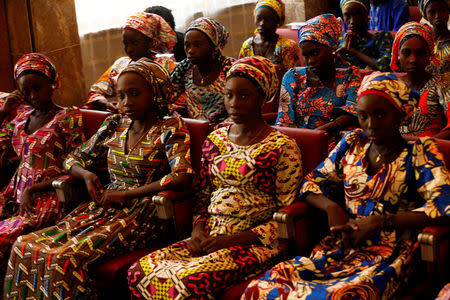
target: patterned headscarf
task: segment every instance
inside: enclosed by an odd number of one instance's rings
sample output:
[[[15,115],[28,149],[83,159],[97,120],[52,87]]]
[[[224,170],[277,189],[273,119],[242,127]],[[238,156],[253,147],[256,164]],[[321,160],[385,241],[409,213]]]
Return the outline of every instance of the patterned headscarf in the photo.
[[[257,88],[265,98],[266,101],[270,99],[277,91],[279,82],[277,72],[272,62],[268,59],[264,57],[258,56],[253,56],[251,57],[245,57],[238,60],[234,62],[227,74],[227,79],[234,77],[243,77],[248,79],[255,84]]]
[[[399,70],[398,59],[400,48],[405,41],[414,36],[418,36],[425,40],[427,44],[430,55],[431,57],[434,52],[434,39],[433,34],[429,26],[421,24],[417,22],[409,22],[400,27],[395,36],[392,48],[391,63],[391,69],[395,72]]]
[[[60,81],[59,76],[54,65],[49,58],[44,55],[40,53],[30,53],[21,57],[16,63],[14,67],[14,79],[17,80],[21,73],[27,70],[31,70],[38,71],[51,80],[53,90],[60,87]]]
[[[299,43],[307,41],[311,41],[319,43],[323,45],[331,47],[334,50],[338,48],[339,43],[338,39],[342,32],[342,25],[340,21],[332,14],[322,14],[311,19],[306,22],[306,24],[301,27],[298,32],[299,38]]]
[[[377,95],[382,97],[391,102],[398,111],[401,112],[405,119],[409,118],[417,105],[420,96],[418,92],[412,89],[405,83],[397,78],[397,76],[393,73],[383,73],[378,71],[364,77],[358,92],[358,100],[365,95]]]
[[[448,5],[448,0],[419,0],[418,2],[418,6],[421,13],[425,18],[426,16],[426,9],[428,5],[432,2],[436,1],[440,1]]]
[[[124,27],[124,29],[130,29],[135,30],[143,34],[148,37],[152,40],[151,47],[149,50],[153,51],[157,53],[169,53],[177,42],[176,34],[167,22],[163,18],[158,15],[144,12],[141,12],[128,18]]]
[[[145,57],[133,62],[132,62],[120,73],[119,77],[123,74],[127,72],[133,72],[138,74],[146,80],[150,87],[154,96],[153,100],[155,104],[155,114],[158,118],[162,118],[168,114],[168,108],[169,100],[171,93],[171,86],[169,73],[162,66],[155,62]]]
[[[258,0],[256,3],[254,11],[254,15],[256,15],[256,11],[260,8],[263,7],[267,7],[271,9],[278,15],[279,19],[279,26],[282,26],[284,22],[285,18],[285,5],[283,1],[281,0]]]
[[[366,10],[368,13],[370,10],[370,1],[368,0],[340,0],[340,6],[342,11],[344,10],[345,6],[349,5],[347,4],[356,3],[362,5]]]
[[[228,41],[229,35],[228,31],[225,27],[215,20],[207,17],[203,17],[197,19],[190,23],[186,31],[186,33],[191,30],[197,30],[205,34],[216,48],[216,49],[223,50]]]

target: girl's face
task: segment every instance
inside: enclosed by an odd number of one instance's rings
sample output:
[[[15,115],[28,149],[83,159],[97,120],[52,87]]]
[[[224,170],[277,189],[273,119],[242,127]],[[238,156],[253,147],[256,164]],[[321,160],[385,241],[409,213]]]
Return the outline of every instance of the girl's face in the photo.
[[[409,73],[421,73],[425,72],[425,67],[429,64],[430,60],[430,53],[426,43],[423,39],[416,37],[411,37],[403,43],[399,50],[399,55],[398,57],[400,65],[403,71]]]
[[[185,36],[184,45],[185,52],[187,57],[193,65],[200,64],[211,59],[213,55],[214,48],[208,37],[205,34],[198,30],[193,29],[188,31]]]
[[[320,73],[328,72],[330,67],[334,69],[334,57],[332,53],[332,48],[313,42],[309,41],[305,41],[300,44],[300,49],[301,47],[302,54],[305,59],[306,66],[312,71],[317,74],[322,74]]]
[[[128,29],[124,29],[122,33],[122,38],[124,49],[126,53],[132,60],[132,61],[136,61],[145,56],[148,55],[151,44],[151,39],[144,35],[136,31]]]
[[[20,76],[17,80],[17,85],[20,92],[24,95],[24,99],[26,103],[36,109],[44,109],[50,106],[52,102],[51,98],[53,93],[52,83],[46,76],[32,73]]]
[[[362,5],[355,3],[348,3],[344,8],[343,13],[343,17],[346,24],[349,29],[354,32],[359,33],[366,33],[369,19],[369,15],[366,9]]]
[[[427,7],[425,11],[425,17],[433,26],[434,27],[441,28],[445,29],[447,27],[447,23],[449,18],[449,10],[448,5],[447,5],[441,1],[432,1]]]
[[[256,87],[249,79],[241,77],[232,77],[227,80],[225,86],[225,106],[229,116],[235,124],[246,124],[255,119],[261,116],[261,108],[264,101],[264,98]]]
[[[125,72],[118,78],[117,89],[120,107],[124,114],[134,120],[144,120],[152,115],[153,107],[153,100],[154,96],[150,87],[146,80],[138,74],[133,72]]]
[[[400,125],[402,120],[402,114],[395,108],[393,104],[383,97],[376,95],[372,95],[368,94],[361,97],[358,101],[357,109],[358,111],[358,119],[360,126],[364,131],[367,137],[375,144],[386,144],[398,137]]]
[[[271,9],[267,7],[260,7],[255,13],[254,20],[256,28],[259,34],[263,36],[270,36],[274,35],[280,21],[278,17],[275,12]]]

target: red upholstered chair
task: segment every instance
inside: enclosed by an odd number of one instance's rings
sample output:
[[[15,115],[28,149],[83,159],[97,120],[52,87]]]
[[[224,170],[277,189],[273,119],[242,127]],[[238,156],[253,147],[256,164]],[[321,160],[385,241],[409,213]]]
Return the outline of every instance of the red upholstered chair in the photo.
[[[327,157],[328,149],[328,135],[325,131],[317,130],[282,127],[274,127],[295,140],[301,150],[303,171],[305,175],[315,169],[315,167]],[[285,213],[286,209],[291,212],[290,208],[295,209],[295,211],[305,213],[308,209],[306,203],[296,203],[282,209],[274,214],[274,219],[278,221],[278,219],[284,220],[283,227],[279,227],[279,232],[284,238],[289,232],[291,236],[295,233],[292,228],[294,225],[294,219],[287,213]],[[240,299],[240,297],[249,283],[251,279],[249,279],[225,290],[217,299],[224,300]],[[309,244],[305,237],[298,240],[296,248],[303,252],[305,247]],[[302,233],[302,235],[306,233],[305,229],[306,225],[304,224],[299,224],[296,231]]]
[[[409,6],[410,21],[413,21],[420,22],[422,18],[422,15],[418,6]]]

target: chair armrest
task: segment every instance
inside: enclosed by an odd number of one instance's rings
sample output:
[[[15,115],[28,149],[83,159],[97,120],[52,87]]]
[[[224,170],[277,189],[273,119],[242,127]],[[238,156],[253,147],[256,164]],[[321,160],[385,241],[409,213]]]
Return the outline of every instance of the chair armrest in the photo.
[[[297,202],[287,206],[283,207],[278,211],[274,213],[273,218],[277,223],[278,230],[278,234],[279,238],[286,239],[293,239],[295,236],[295,230],[294,219],[305,215],[308,210],[308,205],[303,202]]]
[[[182,191],[182,192],[170,190],[165,190],[160,192],[152,197],[152,202],[156,205],[157,213],[158,218],[165,220],[170,219],[174,217],[174,209],[173,204],[177,199],[181,199],[187,197],[191,195],[191,191]]]
[[[75,179],[72,175],[65,175],[61,176],[52,182],[53,189],[54,188],[55,188],[58,198],[58,200],[62,203],[70,202],[71,201],[73,197],[72,190],[72,184],[74,183]]]
[[[420,245],[421,251],[421,256],[422,260],[429,262],[437,262],[439,258],[439,242],[445,239],[450,237],[450,226],[429,226],[424,228],[418,236],[418,240]]]

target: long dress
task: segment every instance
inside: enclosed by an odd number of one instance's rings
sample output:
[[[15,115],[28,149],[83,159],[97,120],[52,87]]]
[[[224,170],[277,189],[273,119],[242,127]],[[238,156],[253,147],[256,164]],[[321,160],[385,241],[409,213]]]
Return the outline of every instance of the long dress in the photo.
[[[16,172],[8,184],[0,193],[0,199],[2,212],[0,224],[0,274],[2,283],[9,253],[13,244],[19,235],[51,225],[65,215],[64,204],[60,203],[54,191],[39,192],[33,193],[32,198],[34,205],[33,214],[26,213],[19,216],[18,212],[25,188],[34,184],[52,179],[62,174],[62,164],[67,154],[84,142],[81,112],[76,108],[68,108],[59,110],[52,119],[34,132],[29,134],[24,130],[33,108],[26,106],[22,106],[18,108],[16,117],[6,124],[0,131],[0,147],[2,164],[7,161],[12,149],[19,158],[19,165]]]
[[[194,66],[187,58],[178,64],[171,74],[171,80],[173,91],[172,103],[181,108],[176,112],[184,117],[209,121],[215,123],[219,123],[225,120],[228,115],[224,103],[224,90],[227,73],[234,61],[234,58],[222,57],[222,69],[217,79],[212,83],[206,86],[199,86],[194,83]]]
[[[272,63],[279,66],[283,68],[284,72],[291,68],[299,66],[300,62],[300,58],[299,55],[300,51],[298,43],[294,41],[282,36],[278,36],[273,53],[270,53],[267,58],[271,59]],[[242,46],[239,54],[239,58],[246,57],[254,56],[254,37],[251,37],[245,41]]]
[[[373,215],[393,214],[418,209],[423,211],[431,218],[450,214],[450,176],[443,162],[443,157],[434,141],[429,138],[420,138],[415,142],[409,142],[398,157],[392,162],[383,166],[378,172],[372,175],[367,174],[368,162],[366,156],[371,143],[360,128],[346,134],[326,160],[307,176],[301,190],[301,194],[311,193],[328,195],[329,187],[336,183],[343,186],[345,193],[345,205],[350,218],[357,219]],[[401,283],[406,279],[405,272],[412,258],[417,245],[415,232],[411,230],[386,230],[378,230],[371,238],[352,249],[341,249],[335,237],[328,235],[315,248],[309,257],[298,256],[288,261],[280,263],[267,272],[260,278],[251,282],[242,299],[286,299],[290,297],[297,299],[341,299],[346,296],[352,299],[387,299],[395,293]]]
[[[370,37],[361,37],[357,42],[354,48],[370,57],[374,59],[378,66],[377,70],[385,72],[391,71],[390,67],[391,55],[391,50],[393,42],[393,38],[390,32],[382,31],[371,34],[370,33]],[[345,53],[342,55],[341,53],[342,58],[351,65],[360,68],[360,69],[369,68],[367,64],[356,56],[350,53]],[[339,47],[344,47],[346,43],[344,37],[345,31],[339,38]],[[337,61],[336,67],[344,68],[348,65],[344,65],[341,61]]]
[[[165,228],[163,222],[157,219],[155,207],[149,196],[133,199],[122,205],[105,210],[94,202],[86,202],[81,204],[55,226],[50,227],[19,237],[13,247],[9,261],[3,294],[5,299],[78,299],[85,297],[95,297],[95,292],[92,288],[92,282],[88,272],[91,263],[109,259],[124,252],[147,246],[160,237]],[[189,136],[182,119],[176,118],[158,121],[129,153],[125,153],[127,134],[132,122],[128,117],[118,115],[114,115],[107,118],[97,133],[85,144],[70,154],[64,163],[67,170],[76,163],[88,168],[94,166],[96,161],[107,159],[111,182],[105,188],[116,190],[129,190],[159,180],[163,187],[181,174],[192,173],[190,162]]]
[[[127,56],[118,59],[109,67],[91,87],[88,95],[88,99],[87,103],[91,103],[104,98],[110,98],[116,96],[117,81],[120,73],[124,69],[128,66],[131,61],[131,58]],[[175,62],[170,58],[166,56],[160,55],[155,55],[152,59],[156,62],[163,66],[169,73],[175,68]]]
[[[415,111],[411,117],[401,129],[402,133],[412,135],[424,137],[425,136],[433,136],[444,130],[450,128],[450,112],[449,108],[450,96],[450,74],[434,74],[432,78],[428,81],[420,91],[420,97],[417,109]]]
[[[129,285],[134,297],[149,299],[183,299],[189,297],[197,299],[211,298],[223,288],[241,281],[250,276],[260,272],[273,264],[273,258],[281,251],[277,239],[277,226],[271,219],[276,209],[294,202],[301,175],[301,165],[300,152],[295,142],[280,132],[274,130],[260,142],[247,146],[238,146],[228,139],[228,126],[217,130],[210,134],[203,145],[203,154],[199,188],[197,196],[198,201],[194,207],[194,225],[199,222],[206,222],[207,232],[210,236],[229,235],[249,230],[253,231],[259,238],[259,244],[248,246],[235,246],[222,249],[200,257],[193,257],[187,248],[187,240],[181,241],[145,256],[130,267],[128,274]]]

